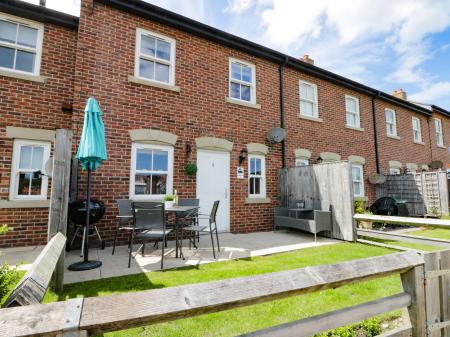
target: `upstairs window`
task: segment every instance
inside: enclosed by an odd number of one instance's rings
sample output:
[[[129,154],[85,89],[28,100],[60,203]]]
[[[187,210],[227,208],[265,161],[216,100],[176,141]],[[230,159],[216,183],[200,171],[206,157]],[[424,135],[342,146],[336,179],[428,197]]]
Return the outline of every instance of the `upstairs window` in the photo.
[[[265,157],[263,156],[250,155],[248,160],[249,166],[249,197],[263,198],[266,196],[265,179]]]
[[[10,200],[43,200],[47,199],[47,195],[48,177],[38,173],[38,171],[44,172],[44,166],[50,155],[50,143],[21,140],[14,141],[13,154],[12,173],[10,191]]]
[[[364,191],[363,170],[363,165],[357,164],[353,164],[351,168],[352,168],[352,176],[353,188],[354,196],[357,197],[363,197],[364,195]]]
[[[444,145],[443,137],[442,122],[440,119],[435,119],[435,124],[436,140],[436,144],[439,146],[443,147]]]
[[[295,165],[296,167],[307,166],[309,165],[309,160],[307,159],[306,159],[299,158],[295,159]]]
[[[415,143],[422,143],[421,124],[419,119],[415,117],[412,117],[412,118],[413,138]]]
[[[401,173],[400,168],[390,168],[389,170],[389,174],[392,175],[400,175]]]
[[[317,85],[303,81],[300,81],[300,115],[309,117],[313,117],[318,118],[318,104],[317,89]]]
[[[359,102],[358,98],[346,95],[345,97],[346,117],[346,125],[351,127],[355,127],[359,128],[360,126],[360,119]]]
[[[397,136],[397,131],[396,114],[394,110],[390,109],[385,109],[386,126],[387,134],[387,135],[392,136]]]
[[[147,80],[172,85],[175,83],[175,45],[176,43],[174,39],[151,32],[139,29],[137,31],[136,53],[135,68],[135,76]]]
[[[229,65],[229,86],[230,84],[229,92],[230,98],[247,102],[252,103],[256,103],[255,84],[255,66],[252,64],[234,59],[230,58]]]
[[[35,75],[39,75],[42,44],[42,39],[43,29],[42,25],[28,21],[17,20],[13,17],[0,14],[0,69]]]
[[[156,145],[142,144],[133,144],[132,151],[132,161],[130,185],[130,197],[134,199],[162,199],[164,195],[172,193],[173,171],[173,147]]]

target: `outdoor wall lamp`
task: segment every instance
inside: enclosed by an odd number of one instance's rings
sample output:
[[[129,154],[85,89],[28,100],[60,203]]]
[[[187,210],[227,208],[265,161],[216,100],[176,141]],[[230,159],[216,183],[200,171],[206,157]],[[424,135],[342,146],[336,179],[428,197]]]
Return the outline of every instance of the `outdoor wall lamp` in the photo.
[[[323,158],[321,158],[320,155],[317,159],[317,163],[322,163],[323,162]]]
[[[244,162],[248,155],[248,153],[247,149],[243,148],[240,152],[239,159],[239,165],[240,165]]]

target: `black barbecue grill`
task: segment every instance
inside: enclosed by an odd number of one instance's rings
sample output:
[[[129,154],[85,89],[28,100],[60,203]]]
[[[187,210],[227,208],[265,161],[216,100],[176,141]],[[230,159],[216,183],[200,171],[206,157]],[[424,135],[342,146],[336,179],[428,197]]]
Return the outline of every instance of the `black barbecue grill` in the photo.
[[[86,224],[86,219],[87,205],[86,198],[82,200],[77,200],[73,202],[69,203],[68,212],[68,216],[70,224],[75,227],[75,231],[73,237],[67,250],[69,251],[72,247],[74,242],[77,237],[81,237],[84,241],[84,228]],[[89,228],[89,236],[97,236],[101,244],[102,249],[106,248],[105,247],[105,241],[101,237],[97,228],[98,227],[94,225],[101,220],[105,213],[105,207],[103,201],[95,200],[91,199],[90,204],[89,225],[93,226]]]

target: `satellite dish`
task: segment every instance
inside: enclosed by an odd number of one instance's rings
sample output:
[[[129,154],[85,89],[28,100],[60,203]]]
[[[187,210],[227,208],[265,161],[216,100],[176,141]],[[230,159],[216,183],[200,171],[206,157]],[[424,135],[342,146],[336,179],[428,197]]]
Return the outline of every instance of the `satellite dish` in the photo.
[[[278,143],[282,142],[285,138],[286,137],[286,133],[284,129],[282,128],[273,128],[268,132],[267,136],[267,140],[272,143]]]
[[[44,166],[44,174],[50,177],[52,177],[53,169],[53,161],[54,161],[53,157],[50,157],[46,162]]]
[[[382,184],[386,182],[386,176],[380,173],[373,173],[375,174],[371,174],[368,179],[370,183],[375,184]]]
[[[434,160],[436,161],[432,161],[429,165],[430,168],[435,169],[441,169],[443,166],[443,162],[438,160]]]

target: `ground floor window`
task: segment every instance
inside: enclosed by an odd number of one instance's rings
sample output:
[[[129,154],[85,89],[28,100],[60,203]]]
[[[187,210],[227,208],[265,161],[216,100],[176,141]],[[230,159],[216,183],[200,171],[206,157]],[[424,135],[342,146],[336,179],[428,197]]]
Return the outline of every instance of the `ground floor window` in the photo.
[[[400,168],[390,168],[389,173],[391,175],[400,175],[401,171],[400,173]]]
[[[295,161],[295,166],[298,167],[305,166],[309,165],[309,160],[307,159],[301,159],[297,158]]]
[[[130,197],[136,199],[161,199],[164,195],[172,193],[173,175],[173,147],[157,145],[134,143],[132,149],[130,187]]]
[[[249,181],[249,197],[259,197],[264,198],[266,195],[265,180],[265,157],[263,156],[250,155],[248,160],[249,166],[249,175],[248,173]]]
[[[352,167],[352,176],[353,188],[354,196],[357,197],[363,197],[364,195],[364,191],[363,170],[363,166],[359,164],[353,164]]]
[[[17,140],[14,142],[13,153],[13,158],[10,191],[10,199],[14,200],[35,200],[33,199],[43,200],[47,199],[47,194],[48,178],[41,174],[44,170],[44,166],[50,155],[50,143],[24,140]]]

